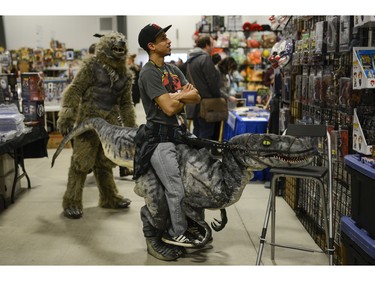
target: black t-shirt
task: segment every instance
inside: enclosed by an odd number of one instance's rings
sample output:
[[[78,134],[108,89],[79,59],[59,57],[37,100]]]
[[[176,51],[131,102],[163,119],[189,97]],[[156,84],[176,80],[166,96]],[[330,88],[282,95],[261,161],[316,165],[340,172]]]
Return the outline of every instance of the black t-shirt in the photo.
[[[158,106],[154,100],[155,98],[164,94],[175,92],[179,90],[188,83],[188,82],[183,74],[177,66],[164,64],[164,65],[161,69],[149,61],[142,67],[138,83],[141,97],[147,120],[167,125],[178,126],[177,116],[167,116]]]

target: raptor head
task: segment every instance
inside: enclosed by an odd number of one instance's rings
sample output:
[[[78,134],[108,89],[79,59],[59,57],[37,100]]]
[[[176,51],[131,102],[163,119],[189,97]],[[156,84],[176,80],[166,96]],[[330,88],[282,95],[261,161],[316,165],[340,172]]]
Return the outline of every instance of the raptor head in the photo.
[[[254,170],[263,169],[267,167],[301,167],[310,164],[315,154],[315,149],[308,140],[286,135],[266,134],[242,134],[232,138],[229,142],[231,149],[237,160],[242,162]]]
[[[100,37],[100,39],[96,46],[96,55],[99,56],[104,56],[108,58],[108,59],[125,60],[128,51],[125,37],[122,33],[118,32],[110,32],[110,33],[103,35],[95,35],[96,37]]]

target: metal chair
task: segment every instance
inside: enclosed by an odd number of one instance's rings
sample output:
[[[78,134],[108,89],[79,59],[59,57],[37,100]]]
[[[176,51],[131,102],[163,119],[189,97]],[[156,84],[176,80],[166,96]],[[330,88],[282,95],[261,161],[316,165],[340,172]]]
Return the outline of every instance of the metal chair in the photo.
[[[256,261],[256,265],[260,265],[265,242],[271,245],[271,260],[275,261],[275,247],[279,247],[312,252],[316,250],[307,249],[295,246],[279,244],[275,243],[276,217],[275,207],[276,191],[277,182],[279,178],[287,177],[307,179],[313,179],[318,183],[321,195],[321,199],[328,255],[329,265],[333,265],[333,256],[334,252],[333,239],[332,199],[332,169],[331,142],[330,135],[325,125],[290,124],[284,134],[300,137],[307,137],[320,138],[325,141],[328,153],[328,167],[322,166],[310,166],[298,168],[270,168],[271,182],[270,193],[265,217],[263,227],[260,238],[260,242]],[[269,243],[266,240],[267,229],[268,227],[270,215],[271,215],[271,242]],[[327,205],[325,195],[325,182],[328,188],[328,217],[327,214]]]

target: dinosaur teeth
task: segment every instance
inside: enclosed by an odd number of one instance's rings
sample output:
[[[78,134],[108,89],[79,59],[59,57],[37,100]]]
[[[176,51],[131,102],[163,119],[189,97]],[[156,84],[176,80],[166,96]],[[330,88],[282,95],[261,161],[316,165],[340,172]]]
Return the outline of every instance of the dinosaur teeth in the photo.
[[[296,163],[306,161],[306,157],[302,156],[298,156],[292,157],[284,155],[275,155],[277,156],[273,156],[276,158],[283,161],[288,162]]]

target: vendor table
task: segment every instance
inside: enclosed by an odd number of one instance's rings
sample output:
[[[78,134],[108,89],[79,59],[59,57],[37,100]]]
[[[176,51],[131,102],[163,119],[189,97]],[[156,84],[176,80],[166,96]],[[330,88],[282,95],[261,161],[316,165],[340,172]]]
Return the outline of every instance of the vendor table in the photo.
[[[247,113],[243,111],[229,111],[227,122],[225,123],[224,130],[223,139],[227,141],[234,136],[245,133],[266,133],[268,124],[269,116],[269,112],[265,110],[259,110],[254,112],[250,111],[249,113],[253,113],[254,116],[243,116]]]
[[[233,137],[240,134],[249,133],[266,133],[268,124],[269,116],[269,111],[263,110],[253,107],[249,107],[238,110],[229,111],[228,118],[224,126],[223,141],[229,141]],[[268,168],[261,171],[254,171],[254,176],[252,181],[269,181],[269,170]]]
[[[14,160],[15,167],[15,171],[11,195],[11,203],[14,203],[15,195],[16,183],[24,177],[27,179],[28,188],[32,187],[31,186],[30,179],[26,171],[24,161],[25,158],[37,158],[48,157],[47,147],[47,143],[49,138],[48,134],[45,129],[41,126],[36,126],[28,133],[22,134],[19,136],[5,142],[0,142],[0,155],[8,153]],[[20,172],[19,167],[23,170],[21,174],[18,173]]]

